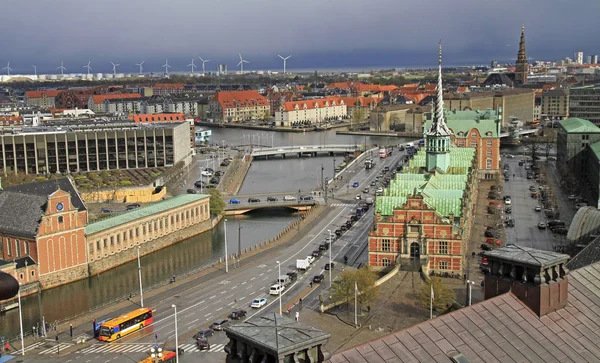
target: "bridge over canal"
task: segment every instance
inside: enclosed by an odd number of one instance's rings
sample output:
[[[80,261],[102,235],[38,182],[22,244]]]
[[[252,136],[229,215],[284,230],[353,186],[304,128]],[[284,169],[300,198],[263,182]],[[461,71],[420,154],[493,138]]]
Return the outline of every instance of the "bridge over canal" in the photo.
[[[288,155],[297,155],[300,157],[304,155],[309,156],[316,156],[319,154],[331,155],[338,154],[349,154],[357,152],[361,152],[364,148],[359,145],[354,144],[352,145],[311,145],[289,146],[254,148],[250,154],[253,158],[260,157],[278,156],[280,155],[284,158]]]

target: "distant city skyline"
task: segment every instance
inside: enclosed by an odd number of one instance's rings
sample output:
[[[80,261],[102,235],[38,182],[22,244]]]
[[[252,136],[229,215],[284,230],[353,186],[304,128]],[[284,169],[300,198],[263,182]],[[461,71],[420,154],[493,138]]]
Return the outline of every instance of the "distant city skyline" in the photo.
[[[426,66],[435,56],[437,42],[441,38],[444,43],[446,64],[463,65],[487,65],[494,59],[504,63],[516,57],[521,25],[525,24],[528,56],[536,60],[556,60],[574,56],[574,52],[581,51],[588,55],[600,53],[597,37],[599,26],[595,18],[600,11],[600,2],[593,0],[547,0],[542,8],[538,3],[513,0],[498,2],[484,2],[473,0],[426,0],[416,3],[400,3],[390,0],[379,0],[349,4],[343,0],[288,2],[269,0],[254,4],[239,0],[224,0],[219,2],[171,0],[167,7],[157,0],[147,0],[142,3],[113,0],[86,3],[84,8],[74,0],[43,2],[32,0],[6,0],[0,15],[0,57],[0,67],[11,61],[12,73],[33,73],[33,65],[38,66],[38,73],[59,73],[55,70],[63,60],[68,73],[84,73],[84,65],[91,61],[92,73],[112,73],[111,61],[121,64],[119,73],[136,73],[138,68],[135,64],[145,60],[144,71],[160,73],[166,58],[174,71],[185,71],[191,59],[199,56],[212,61],[205,66],[213,72],[218,64],[227,64],[230,72],[238,71],[239,52],[251,63],[244,64],[244,70],[283,70],[283,63],[277,54],[293,54],[287,63],[288,70],[305,69],[407,67]]]

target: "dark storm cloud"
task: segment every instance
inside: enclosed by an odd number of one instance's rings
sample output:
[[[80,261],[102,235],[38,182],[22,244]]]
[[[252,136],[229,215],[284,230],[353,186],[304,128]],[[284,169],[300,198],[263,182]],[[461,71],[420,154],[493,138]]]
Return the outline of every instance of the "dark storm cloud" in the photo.
[[[246,68],[270,68],[280,66],[276,53],[294,54],[287,65],[291,68],[322,67],[341,65],[402,65],[431,64],[430,57],[435,59],[437,39],[443,38],[446,65],[485,62],[493,58],[507,60],[516,55],[521,23],[526,25],[528,54],[537,59],[562,58],[580,50],[588,54],[600,52],[597,16],[600,12],[600,0],[506,0],[498,1],[476,0],[425,0],[417,1],[377,0],[363,1],[341,0],[222,0],[215,1],[153,0],[136,1],[120,0],[53,0],[3,0],[0,11],[0,65],[11,59],[14,68],[29,69],[31,63],[50,70],[57,67],[62,59],[71,72],[83,72],[82,65],[91,59],[94,71],[109,71],[111,60],[122,63],[122,71],[132,71],[136,61],[146,60],[147,69],[157,71],[168,57],[174,69],[183,70],[193,56],[201,56],[212,59],[211,66],[219,62],[228,64],[230,69],[234,68],[240,51],[251,63]]]

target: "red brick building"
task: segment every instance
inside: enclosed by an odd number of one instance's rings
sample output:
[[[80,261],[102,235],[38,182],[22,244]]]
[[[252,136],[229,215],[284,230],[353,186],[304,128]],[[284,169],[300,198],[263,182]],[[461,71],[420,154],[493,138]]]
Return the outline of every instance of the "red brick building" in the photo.
[[[160,84],[155,84],[153,87],[153,94],[156,95],[165,95],[170,94],[170,95],[183,93],[184,91],[185,85],[183,84],[168,84],[158,83]]]
[[[0,116],[0,127],[5,126],[3,127],[10,126],[23,126],[23,117],[21,116]]]
[[[5,188],[0,194],[0,236],[1,242],[0,255],[3,260],[14,261],[24,257],[30,257],[37,265],[37,271],[30,272],[38,275],[42,287],[46,288],[87,276],[87,257],[85,235],[85,226],[87,222],[87,209],[69,179],[63,179],[32,183]]]
[[[129,115],[129,119],[134,121],[136,123],[142,123],[165,122],[181,122],[185,121],[184,113],[165,113],[163,114],[143,114]]]

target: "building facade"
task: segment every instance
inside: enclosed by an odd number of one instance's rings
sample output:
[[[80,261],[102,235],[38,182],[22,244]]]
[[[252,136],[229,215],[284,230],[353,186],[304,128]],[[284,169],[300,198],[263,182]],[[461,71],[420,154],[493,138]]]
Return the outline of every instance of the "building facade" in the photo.
[[[275,121],[278,126],[288,127],[292,127],[299,124],[310,125],[320,124],[326,121],[335,120],[347,116],[347,107],[344,98],[338,97],[330,97],[326,98],[287,102],[283,103],[275,113]]]
[[[44,90],[42,91],[29,91],[25,92],[25,103],[29,106],[35,106],[44,109],[55,108],[55,99],[61,91],[59,90]]]
[[[41,285],[46,288],[58,285],[77,276],[87,272],[87,254],[85,248],[85,226],[87,222],[87,210],[68,178],[22,185],[6,188],[0,192],[0,211],[1,217],[0,232],[2,256],[3,260],[15,260],[20,258],[29,257],[36,263],[35,269],[31,264],[28,278],[39,279]]]
[[[569,117],[569,89],[556,88],[543,92],[542,96],[541,113],[541,119],[556,119],[560,120]]]
[[[138,93],[106,93],[108,94],[96,95],[90,95],[88,99],[87,108],[91,110],[96,113],[100,113],[103,112],[103,102],[108,99],[109,100],[132,100],[141,98],[141,95]]]
[[[180,161],[187,160],[191,154],[190,142],[191,136],[189,122],[175,123],[137,124],[131,122],[97,123],[92,120],[89,124],[60,126],[26,128],[14,133],[9,130],[0,131],[0,165],[5,175],[10,172],[23,172],[27,174],[66,173],[74,172],[173,166]]]
[[[574,87],[569,90],[569,116],[575,118],[579,118],[587,120],[597,125],[600,125],[600,84],[592,85],[580,87]]]
[[[129,119],[136,123],[151,123],[160,122],[158,123],[165,122],[181,122],[185,121],[185,117],[184,117],[183,113],[165,113],[161,114],[142,114],[130,115]]]
[[[400,105],[378,106],[370,112],[369,123],[370,130],[379,132],[394,131],[417,134],[421,135],[426,114],[430,112],[430,108],[420,106],[416,104],[402,104]]]
[[[365,120],[370,118],[370,114],[372,110],[376,108],[378,104],[383,98],[365,97],[346,97],[343,99],[347,109],[347,115],[351,117],[357,121]],[[360,118],[357,120],[356,118]]]
[[[23,126],[24,124],[23,117],[21,116],[0,116],[0,127],[17,126]]]
[[[239,122],[253,120],[262,120],[270,118],[270,104],[267,98],[263,96],[258,92],[253,90],[247,91],[218,91],[215,95],[209,102],[209,111],[207,117],[222,122]]]

